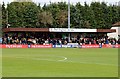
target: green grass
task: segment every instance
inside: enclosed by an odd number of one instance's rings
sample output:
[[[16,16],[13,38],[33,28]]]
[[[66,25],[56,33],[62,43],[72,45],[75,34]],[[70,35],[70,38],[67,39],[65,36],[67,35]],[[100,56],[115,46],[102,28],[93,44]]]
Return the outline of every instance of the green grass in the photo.
[[[49,48],[47,49],[3,49],[3,77],[117,77],[118,75],[118,49],[113,48],[109,49],[104,49],[106,48],[100,49],[99,48],[93,49],[88,49],[70,48]]]

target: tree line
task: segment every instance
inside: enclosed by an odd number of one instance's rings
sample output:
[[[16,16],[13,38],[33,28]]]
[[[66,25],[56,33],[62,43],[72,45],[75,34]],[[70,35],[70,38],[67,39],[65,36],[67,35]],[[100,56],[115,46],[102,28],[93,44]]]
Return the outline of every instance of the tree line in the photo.
[[[16,27],[33,28],[67,28],[68,26],[68,4],[65,2],[51,3],[50,1],[50,4],[44,4],[42,7],[40,3],[38,4],[37,4],[33,2],[12,2],[7,4],[7,7],[5,7],[4,1],[1,7],[2,7],[2,26],[3,28],[9,25],[11,26],[9,27]],[[111,28],[112,24],[116,23],[116,22],[120,21],[120,6],[114,5],[108,5],[104,2],[92,2],[91,4],[87,4],[85,1],[84,5],[80,5],[82,4],[79,2],[74,5],[72,3],[70,6],[70,27],[73,28],[95,28],[104,29]]]

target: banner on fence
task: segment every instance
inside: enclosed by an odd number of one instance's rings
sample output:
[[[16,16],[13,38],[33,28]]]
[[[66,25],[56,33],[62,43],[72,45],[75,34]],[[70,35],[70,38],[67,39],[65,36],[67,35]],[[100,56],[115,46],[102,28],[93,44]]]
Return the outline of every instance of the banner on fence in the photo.
[[[0,48],[52,48],[52,45],[0,45]]]
[[[106,44],[101,46],[104,48],[120,48],[120,44],[114,45]]]
[[[30,49],[31,48],[52,48],[52,45],[31,45]]]
[[[56,48],[72,48],[76,47],[83,48],[120,48],[120,44],[114,45],[107,44],[100,46],[102,45],[83,45],[81,46],[77,44],[73,44],[61,45],[50,45],[52,44],[44,45],[12,45],[14,44],[8,45],[9,44],[5,45],[2,45],[1,43],[0,48],[53,48],[51,47]]]
[[[69,43],[68,42],[67,47],[75,48],[76,46],[76,48],[80,46],[79,45],[78,43]]]
[[[56,48],[62,48],[62,45],[54,45],[51,47]]]
[[[115,48],[120,48],[120,44],[118,45],[116,45]]]
[[[0,47],[5,48],[28,48],[28,45],[1,45]]]
[[[82,48],[100,48],[100,45],[82,45]]]

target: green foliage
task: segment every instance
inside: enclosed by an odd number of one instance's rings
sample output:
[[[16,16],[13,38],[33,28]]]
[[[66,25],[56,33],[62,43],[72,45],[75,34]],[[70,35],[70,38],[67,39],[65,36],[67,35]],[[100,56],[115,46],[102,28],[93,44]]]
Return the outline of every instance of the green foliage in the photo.
[[[2,5],[0,3],[0,38],[2,35]],[[0,76],[1,76],[1,75],[0,74]]]
[[[9,18],[8,22],[11,26],[12,27],[35,27],[36,26],[37,18],[37,14],[39,11],[39,9],[35,3],[29,2],[13,2],[7,5],[9,6],[7,8],[8,12],[8,20]]]
[[[3,2],[2,7],[2,23],[3,27],[6,27],[8,23],[12,26],[11,27],[27,27],[35,28],[35,27],[39,28],[43,27],[42,28],[50,27],[54,28],[56,27],[61,28],[61,27],[63,28],[68,26],[67,18],[68,16],[68,4],[65,2],[51,3],[50,1],[50,4],[44,4],[43,8],[39,3],[38,5],[31,1],[27,2],[23,2],[22,1],[20,2],[12,2],[9,4],[7,4],[7,8],[5,8],[5,4]],[[107,28],[111,28],[112,24],[116,23],[116,22],[120,21],[120,6],[113,5],[109,5],[109,6],[104,2],[92,2],[89,6],[85,1],[84,5],[80,5],[82,4],[79,2],[75,4],[77,5],[70,5],[70,12],[71,28]]]
[[[7,19],[8,21],[7,16],[7,10],[6,10],[4,2],[3,1],[2,8],[2,12],[1,11],[0,13],[2,13],[2,23],[2,27],[6,27],[7,23]]]
[[[58,25],[60,25],[60,27],[66,27],[65,24],[67,21],[67,11],[61,10],[61,11],[57,13],[57,15],[56,20]]]
[[[41,12],[38,14],[38,19],[37,26],[40,27],[44,28],[45,27],[51,27],[53,23],[53,18],[51,12],[45,11]]]
[[[2,5],[0,3],[0,28],[2,25]]]

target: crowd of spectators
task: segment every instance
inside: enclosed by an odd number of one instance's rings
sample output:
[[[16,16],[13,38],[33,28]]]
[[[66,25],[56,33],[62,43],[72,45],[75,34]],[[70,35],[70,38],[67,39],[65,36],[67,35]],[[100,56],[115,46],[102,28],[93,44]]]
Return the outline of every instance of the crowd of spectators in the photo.
[[[49,44],[58,45],[62,44],[66,45],[68,43],[72,43],[87,44],[101,44],[99,43],[104,44],[120,44],[120,37],[117,41],[115,38],[109,38],[109,40],[107,36],[100,36],[98,37],[97,35],[93,37],[90,37],[86,36],[82,37],[81,35],[77,35],[76,37],[71,37],[70,41],[68,40],[68,36],[64,37],[65,38],[61,37],[54,36],[54,33],[52,37],[47,33],[46,34],[42,33],[35,34],[31,33],[27,34],[25,33],[17,34],[19,33],[14,33],[12,34],[4,34],[2,40],[2,44]]]

